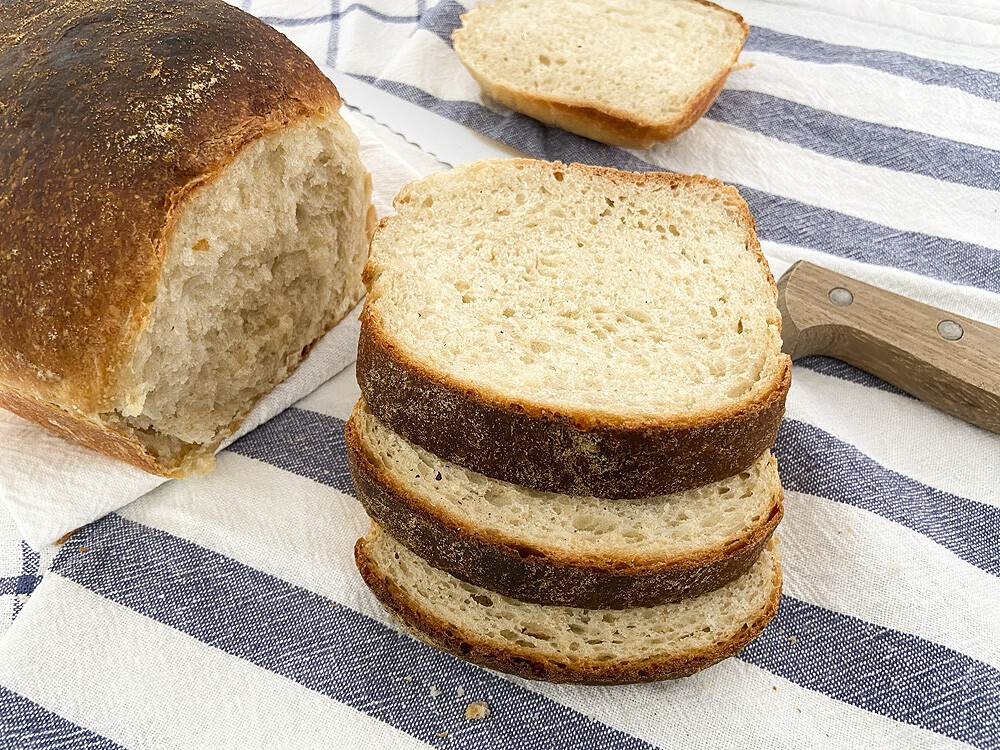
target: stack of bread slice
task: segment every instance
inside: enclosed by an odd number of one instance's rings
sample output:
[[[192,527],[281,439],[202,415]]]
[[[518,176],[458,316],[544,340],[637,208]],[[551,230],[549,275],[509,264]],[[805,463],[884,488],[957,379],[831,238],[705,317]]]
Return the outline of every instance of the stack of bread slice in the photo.
[[[480,664],[526,677],[601,685],[685,676],[734,654],[760,633],[776,611],[781,585],[780,555],[772,535],[782,515],[780,482],[771,449],[790,382],[790,360],[780,352],[780,319],[773,280],[759,247],[747,206],[735,190],[708,178],[659,173],[635,174],[585,166],[517,159],[476,162],[411,184],[396,198],[397,215],[382,222],[372,244],[357,364],[362,396],[346,427],[349,460],[358,495],[374,523],[354,551],[361,575],[384,606],[419,638]]]

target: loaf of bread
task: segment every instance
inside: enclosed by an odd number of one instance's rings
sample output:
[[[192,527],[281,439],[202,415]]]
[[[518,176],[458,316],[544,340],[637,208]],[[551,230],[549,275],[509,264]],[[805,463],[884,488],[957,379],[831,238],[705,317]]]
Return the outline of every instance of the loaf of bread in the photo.
[[[498,0],[480,4],[462,16],[462,25],[452,35],[454,51],[489,97],[511,108],[546,123],[602,142],[629,147],[644,147],[674,137],[692,125],[711,106],[736,63],[749,30],[741,16],[704,0],[640,0],[624,3],[611,0]]]
[[[537,492],[487,477],[444,460],[408,442],[378,422],[361,401],[345,427],[348,457],[358,496],[372,520],[430,564],[465,581],[523,601],[595,609],[619,609],[655,605],[712,591],[741,576],[751,567],[782,518],[782,493],[774,459],[767,452],[743,472],[724,480],[673,495],[635,500],[615,500]]]
[[[736,190],[711,179],[662,173],[637,174],[594,167],[515,159],[476,162],[411,183],[396,198],[397,215],[383,221],[373,240],[365,277],[369,293],[363,313],[357,372],[364,399],[375,418],[407,441],[479,474],[543,492],[621,499],[667,495],[732,477],[754,464],[773,444],[790,382],[790,359],[782,353],[774,280],[762,255],[747,206]]]
[[[652,681],[689,675],[736,653],[759,634],[776,613],[781,590],[780,553],[773,539],[748,572],[725,586],[700,596],[657,606],[618,610],[596,610],[525,603],[464,582],[428,564],[375,525],[366,537],[358,540],[354,553],[361,575],[383,605],[417,637],[474,663],[530,679],[593,684],[614,684]]]
[[[282,34],[221,0],[29,0],[0,4],[0,109],[4,122],[0,142],[0,405],[77,441],[150,472],[171,476],[209,469],[219,442],[232,433],[260,396],[291,374],[311,346],[358,302],[363,292],[360,275],[374,221],[369,177],[359,160],[357,139],[339,114],[340,98],[332,83]]]

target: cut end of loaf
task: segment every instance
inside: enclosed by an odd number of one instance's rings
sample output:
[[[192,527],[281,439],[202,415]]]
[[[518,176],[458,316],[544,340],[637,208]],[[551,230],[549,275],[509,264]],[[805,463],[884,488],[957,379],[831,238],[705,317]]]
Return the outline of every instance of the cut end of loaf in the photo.
[[[303,121],[252,142],[216,177],[187,196],[176,211],[166,239],[166,256],[147,320],[115,392],[115,407],[101,417],[141,446],[167,474],[207,470],[221,441],[236,428],[258,399],[297,368],[313,343],[356,304],[364,291],[359,278],[366,254],[370,182],[357,154],[357,139],[337,112]]]
[[[523,0],[501,0],[480,4],[462,16],[463,25],[453,33],[453,45],[457,55],[488,96],[509,107],[541,121],[602,142],[628,147],[645,147],[673,137],[692,125],[711,105],[736,62],[749,30],[741,16],[704,0],[648,0],[624,5],[607,0],[562,0],[532,4]]]
[[[780,554],[774,539],[746,574],[722,588],[697,597],[653,607],[624,610],[591,610],[524,603],[464,582],[430,566],[376,526],[356,544],[355,555],[360,573],[382,604],[412,632],[431,645],[487,667],[531,679],[590,684],[624,684],[686,676],[733,655],[758,636],[776,612],[781,590]]]

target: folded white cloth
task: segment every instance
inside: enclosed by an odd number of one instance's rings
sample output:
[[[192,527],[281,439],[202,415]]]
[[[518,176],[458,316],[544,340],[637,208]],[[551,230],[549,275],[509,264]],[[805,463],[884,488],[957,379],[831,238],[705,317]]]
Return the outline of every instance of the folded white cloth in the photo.
[[[9,412],[0,409],[0,503],[13,519],[21,536],[31,547],[38,549],[55,541],[67,533],[130,503],[164,482],[163,478],[147,473],[64,439]],[[281,412],[352,363],[356,355],[359,306],[319,341],[296,372],[262,399],[226,445]],[[373,201],[380,217],[391,211],[392,198],[401,186],[417,176],[416,172],[375,134],[365,121],[345,108],[344,114],[360,139],[362,161],[373,175]]]

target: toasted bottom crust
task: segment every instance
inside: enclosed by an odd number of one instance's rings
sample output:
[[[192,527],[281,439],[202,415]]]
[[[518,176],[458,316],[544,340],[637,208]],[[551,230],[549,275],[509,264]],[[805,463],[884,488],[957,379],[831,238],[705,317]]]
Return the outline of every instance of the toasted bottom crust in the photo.
[[[753,621],[747,623],[736,633],[709,648],[669,654],[650,659],[612,662],[599,662],[577,665],[560,662],[515,646],[501,647],[443,620],[424,609],[403,592],[391,579],[378,568],[366,553],[364,537],[355,544],[355,561],[362,578],[386,610],[400,621],[406,629],[421,641],[478,665],[528,679],[592,685],[613,685],[650,682],[689,676],[736,654],[757,637],[776,614],[781,594],[781,568],[779,554],[774,559],[771,595]]]
[[[783,511],[780,485],[772,498],[770,513],[735,544],[721,545],[681,558],[596,561],[583,558],[572,562],[554,559],[545,550],[463,525],[436,512],[381,469],[359,433],[356,422],[357,408],[345,427],[348,461],[358,496],[369,516],[400,542],[432,565],[465,581],[526,602],[594,609],[624,609],[662,604],[714,590],[741,576],[751,567],[767,543],[781,519]]]
[[[124,462],[149,473],[164,476],[171,476],[171,471],[179,471],[180,467],[166,465],[151,454],[139,440],[126,433],[92,420],[83,415],[75,415],[54,404],[41,404],[12,391],[0,391],[0,407],[52,431],[66,438],[114,459]]]
[[[469,67],[470,72],[488,97],[509,108],[544,123],[599,142],[620,147],[645,149],[679,135],[699,120],[714,102],[728,78],[728,69],[694,98],[686,110],[675,120],[660,122],[647,122],[603,109],[595,104],[547,99],[488,80]]]

